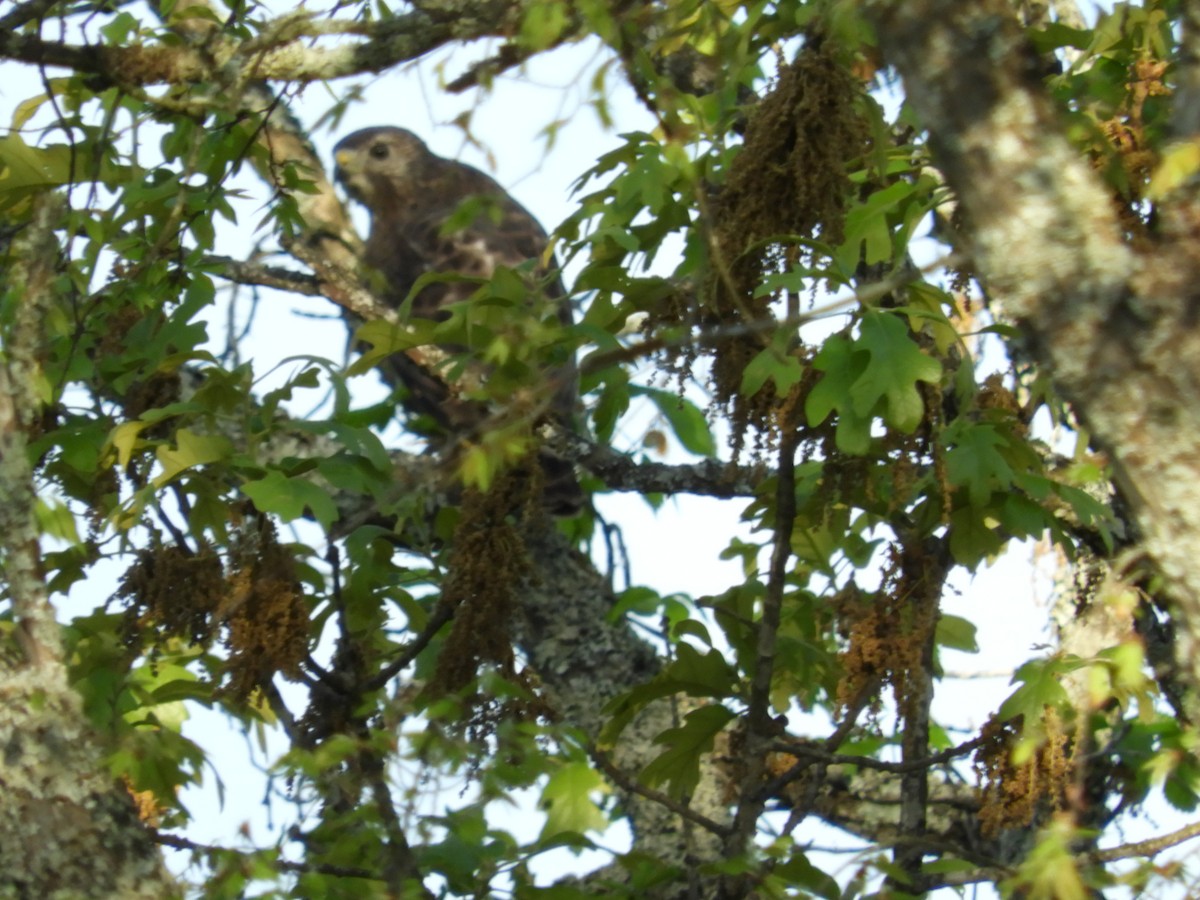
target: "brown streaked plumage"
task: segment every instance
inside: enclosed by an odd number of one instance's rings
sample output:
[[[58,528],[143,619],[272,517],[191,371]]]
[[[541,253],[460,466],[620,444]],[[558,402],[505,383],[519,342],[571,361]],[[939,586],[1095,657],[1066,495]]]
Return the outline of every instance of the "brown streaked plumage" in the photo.
[[[491,177],[468,165],[436,156],[412,132],[391,126],[360,130],[344,138],[335,148],[336,177],[353,199],[363,204],[372,216],[363,261],[385,277],[387,299],[397,307],[408,297],[418,277],[429,272],[488,278],[500,266],[512,268],[543,257],[549,239],[536,220]],[[486,409],[456,397],[446,382],[403,354],[393,354],[382,368],[385,379],[406,389],[406,408],[435,420],[444,437],[463,436],[486,423]],[[584,499],[570,464],[543,451],[538,457],[546,476],[546,507],[555,514],[568,515],[579,511]],[[450,281],[426,284],[412,300],[412,315],[424,318],[441,318],[444,307],[467,299],[477,289],[474,283]],[[546,374],[560,382],[550,407],[555,419],[569,427],[573,421],[577,389],[573,363]],[[556,306],[559,318],[568,325],[572,317],[560,279],[553,276],[545,289],[545,301]],[[471,223],[449,234],[442,228],[469,198],[481,201],[481,211]]]

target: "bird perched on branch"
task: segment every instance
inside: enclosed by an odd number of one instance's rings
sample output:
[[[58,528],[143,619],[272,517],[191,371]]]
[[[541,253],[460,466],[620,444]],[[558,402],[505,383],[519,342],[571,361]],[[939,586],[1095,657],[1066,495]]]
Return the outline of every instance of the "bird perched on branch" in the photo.
[[[336,178],[372,215],[363,261],[384,277],[384,298],[399,309],[410,298],[412,318],[443,321],[477,292],[480,279],[490,279],[498,270],[525,267],[526,302],[519,311],[522,315],[546,313],[564,326],[572,323],[569,303],[557,274],[544,268],[548,237],[537,221],[492,178],[469,165],[435,156],[415,134],[393,126],[360,130],[344,138],[335,148]],[[463,373],[462,367],[436,371],[415,353],[393,353],[380,364],[385,380],[401,388],[404,407],[435,422],[434,441],[478,440],[491,421],[488,405],[462,396],[461,385],[447,372]],[[569,428],[574,417],[578,388],[573,358],[564,355],[542,372],[545,395],[538,411],[561,426]],[[543,450],[536,455],[544,475],[546,509],[557,515],[572,515],[582,507],[583,496],[570,463]],[[470,367],[474,379],[485,381],[493,370],[476,363]],[[457,354],[461,345],[443,348]],[[449,276],[428,278],[417,286],[422,276]]]

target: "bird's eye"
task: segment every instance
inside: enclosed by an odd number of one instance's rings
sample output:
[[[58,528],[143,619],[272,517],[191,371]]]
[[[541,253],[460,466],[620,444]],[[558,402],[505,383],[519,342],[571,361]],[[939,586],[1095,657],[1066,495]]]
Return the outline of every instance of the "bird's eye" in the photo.
[[[380,143],[372,146],[369,152],[372,157],[376,159],[385,159],[389,154],[389,147],[385,144]]]

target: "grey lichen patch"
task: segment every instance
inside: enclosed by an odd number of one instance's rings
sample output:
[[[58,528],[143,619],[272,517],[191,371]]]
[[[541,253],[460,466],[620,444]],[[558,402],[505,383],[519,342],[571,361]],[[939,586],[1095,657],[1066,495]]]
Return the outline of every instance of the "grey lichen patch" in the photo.
[[[886,56],[900,69],[910,98],[930,131],[940,164],[974,227],[977,271],[996,303],[1020,321],[1028,338],[1027,347],[1112,461],[1115,478],[1176,607],[1178,661],[1189,690],[1189,716],[1200,720],[1200,487],[1195,438],[1200,426],[1194,400],[1200,379],[1200,344],[1193,321],[1196,271],[1194,228],[1187,221],[1172,224],[1165,233],[1182,237],[1172,265],[1152,265],[1135,251],[1135,240],[1124,232],[1106,187],[1090,163],[1072,147],[1050,102],[1030,77],[1030,49],[1000,0],[965,5],[949,0],[868,3],[865,9],[876,25]],[[1164,416],[1159,410],[1172,404],[1177,412]]]
[[[24,669],[0,673],[0,832],[0,897],[79,898],[166,898],[182,896],[178,886],[169,878],[146,828],[139,822],[127,791],[109,778],[81,711],[77,697],[63,682],[47,687],[40,671]]]
[[[979,178],[963,179],[973,196],[965,200],[978,229],[977,248],[991,287],[1003,293],[1007,311],[1020,318],[1032,318],[1049,307],[1086,300],[1092,312],[1098,312],[1093,302],[1105,296],[1111,304],[1127,282],[1134,267],[1132,255],[1121,242],[1107,196],[1091,170],[1062,135],[1053,131],[1030,94],[1014,91],[1004,95],[986,117],[966,133],[963,143]]]
[[[33,480],[26,448],[41,410],[37,385],[43,313],[55,299],[53,275],[59,249],[53,232],[61,220],[63,200],[50,194],[37,199],[32,220],[12,249],[13,260],[6,285],[20,301],[0,359],[0,561],[24,654],[24,662],[0,670],[0,897],[61,898],[164,898],[178,895],[144,826],[138,820],[128,793],[108,776],[74,691],[69,687],[61,658],[59,630],[41,573]]]
[[[44,664],[58,659],[58,629],[47,596],[40,565],[33,479],[27,452],[28,440],[42,409],[39,387],[42,321],[55,296],[53,287],[55,267],[59,249],[54,233],[64,211],[64,199],[51,193],[36,198],[30,223],[12,245],[7,283],[8,293],[19,299],[0,357],[0,562],[26,657],[33,664]]]

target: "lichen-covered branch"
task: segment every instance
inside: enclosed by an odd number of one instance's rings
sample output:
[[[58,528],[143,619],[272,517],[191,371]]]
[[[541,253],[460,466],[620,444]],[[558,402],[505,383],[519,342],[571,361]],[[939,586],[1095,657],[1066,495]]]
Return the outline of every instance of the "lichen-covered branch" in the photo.
[[[899,590],[910,611],[912,633],[899,638],[914,644],[914,663],[903,676],[903,693],[897,688],[897,702],[905,723],[901,739],[901,751],[904,762],[920,761],[929,755],[931,711],[935,687],[936,626],[946,579],[954,563],[946,542],[943,538],[932,537],[921,541],[910,538],[899,550]],[[899,822],[902,833],[914,839],[922,838],[927,831],[930,770],[918,765],[901,775],[901,802]],[[920,882],[924,850],[902,846],[896,850],[895,864],[906,875],[908,884],[898,880],[900,889]]]
[[[41,375],[38,355],[41,343],[41,326],[54,300],[53,285],[59,248],[53,234],[63,207],[61,197],[45,195],[38,198],[31,221],[7,249],[10,267],[7,288],[16,301],[9,339],[5,342],[0,360],[0,554],[17,625],[17,634],[30,669],[43,670],[51,682],[62,688],[64,679],[58,628],[41,573],[39,535],[35,509],[36,499],[28,451],[29,437],[40,411],[38,381]]]
[[[652,647],[635,634],[627,622],[609,623],[607,614],[613,602],[609,588],[593,564],[552,527],[533,529],[524,537],[535,575],[523,593],[515,637],[548,690],[556,711],[594,740],[606,722],[605,705],[615,696],[650,679],[663,663]],[[681,817],[672,810],[637,793],[625,799],[639,848],[666,862],[682,866],[709,863],[720,858],[720,835]],[[676,724],[671,702],[664,700],[650,704],[625,730],[611,757],[614,765],[624,772],[638,773],[662,751],[654,738]],[[710,765],[690,799],[690,807],[702,817],[724,828],[729,822],[725,777],[719,765]],[[599,872],[596,878],[627,878],[622,869]]]
[[[412,60],[451,41],[468,41],[509,32],[520,19],[524,4],[510,0],[474,0],[470,2],[450,2],[421,4],[421,8],[369,26],[338,20],[327,21],[312,13],[293,11],[263,24],[255,40],[241,41],[210,34],[212,23],[208,18],[187,21],[187,9],[170,23],[179,31],[193,27],[207,35],[201,45],[156,43],[123,45],[77,44],[43,38],[40,34],[10,31],[0,32],[0,57],[40,66],[64,67],[100,77],[114,85],[125,87],[217,81],[233,86],[256,80],[283,80],[302,83],[330,80],[359,74],[379,72],[401,62]],[[345,39],[334,47],[311,47],[311,39],[358,33],[360,40]]]
[[[1036,55],[1001,0],[879,0],[866,6],[886,57],[903,75],[910,99],[929,131],[936,159],[972,224],[975,268],[994,298],[1022,325],[1029,350],[1072,403],[1097,442],[1109,452],[1116,479],[1181,615],[1180,660],[1194,694],[1200,682],[1200,458],[1193,435],[1200,433],[1200,332],[1193,325],[1198,264],[1193,233],[1178,232],[1155,248],[1157,263],[1148,266],[1126,243],[1108,193],[1096,172],[1070,143],[1037,74]]]
[[[138,820],[128,791],[109,777],[77,693],[68,684],[59,631],[42,572],[34,483],[28,440],[40,417],[39,383],[42,325],[56,299],[55,286],[60,249],[54,235],[63,209],[62,197],[46,194],[35,198],[32,218],[5,253],[7,295],[15,308],[0,364],[0,568],[12,609],[20,654],[8,653],[0,664],[0,745],[5,748],[0,768],[0,892],[7,896],[40,896],[160,898],[178,895],[142,822]]]

